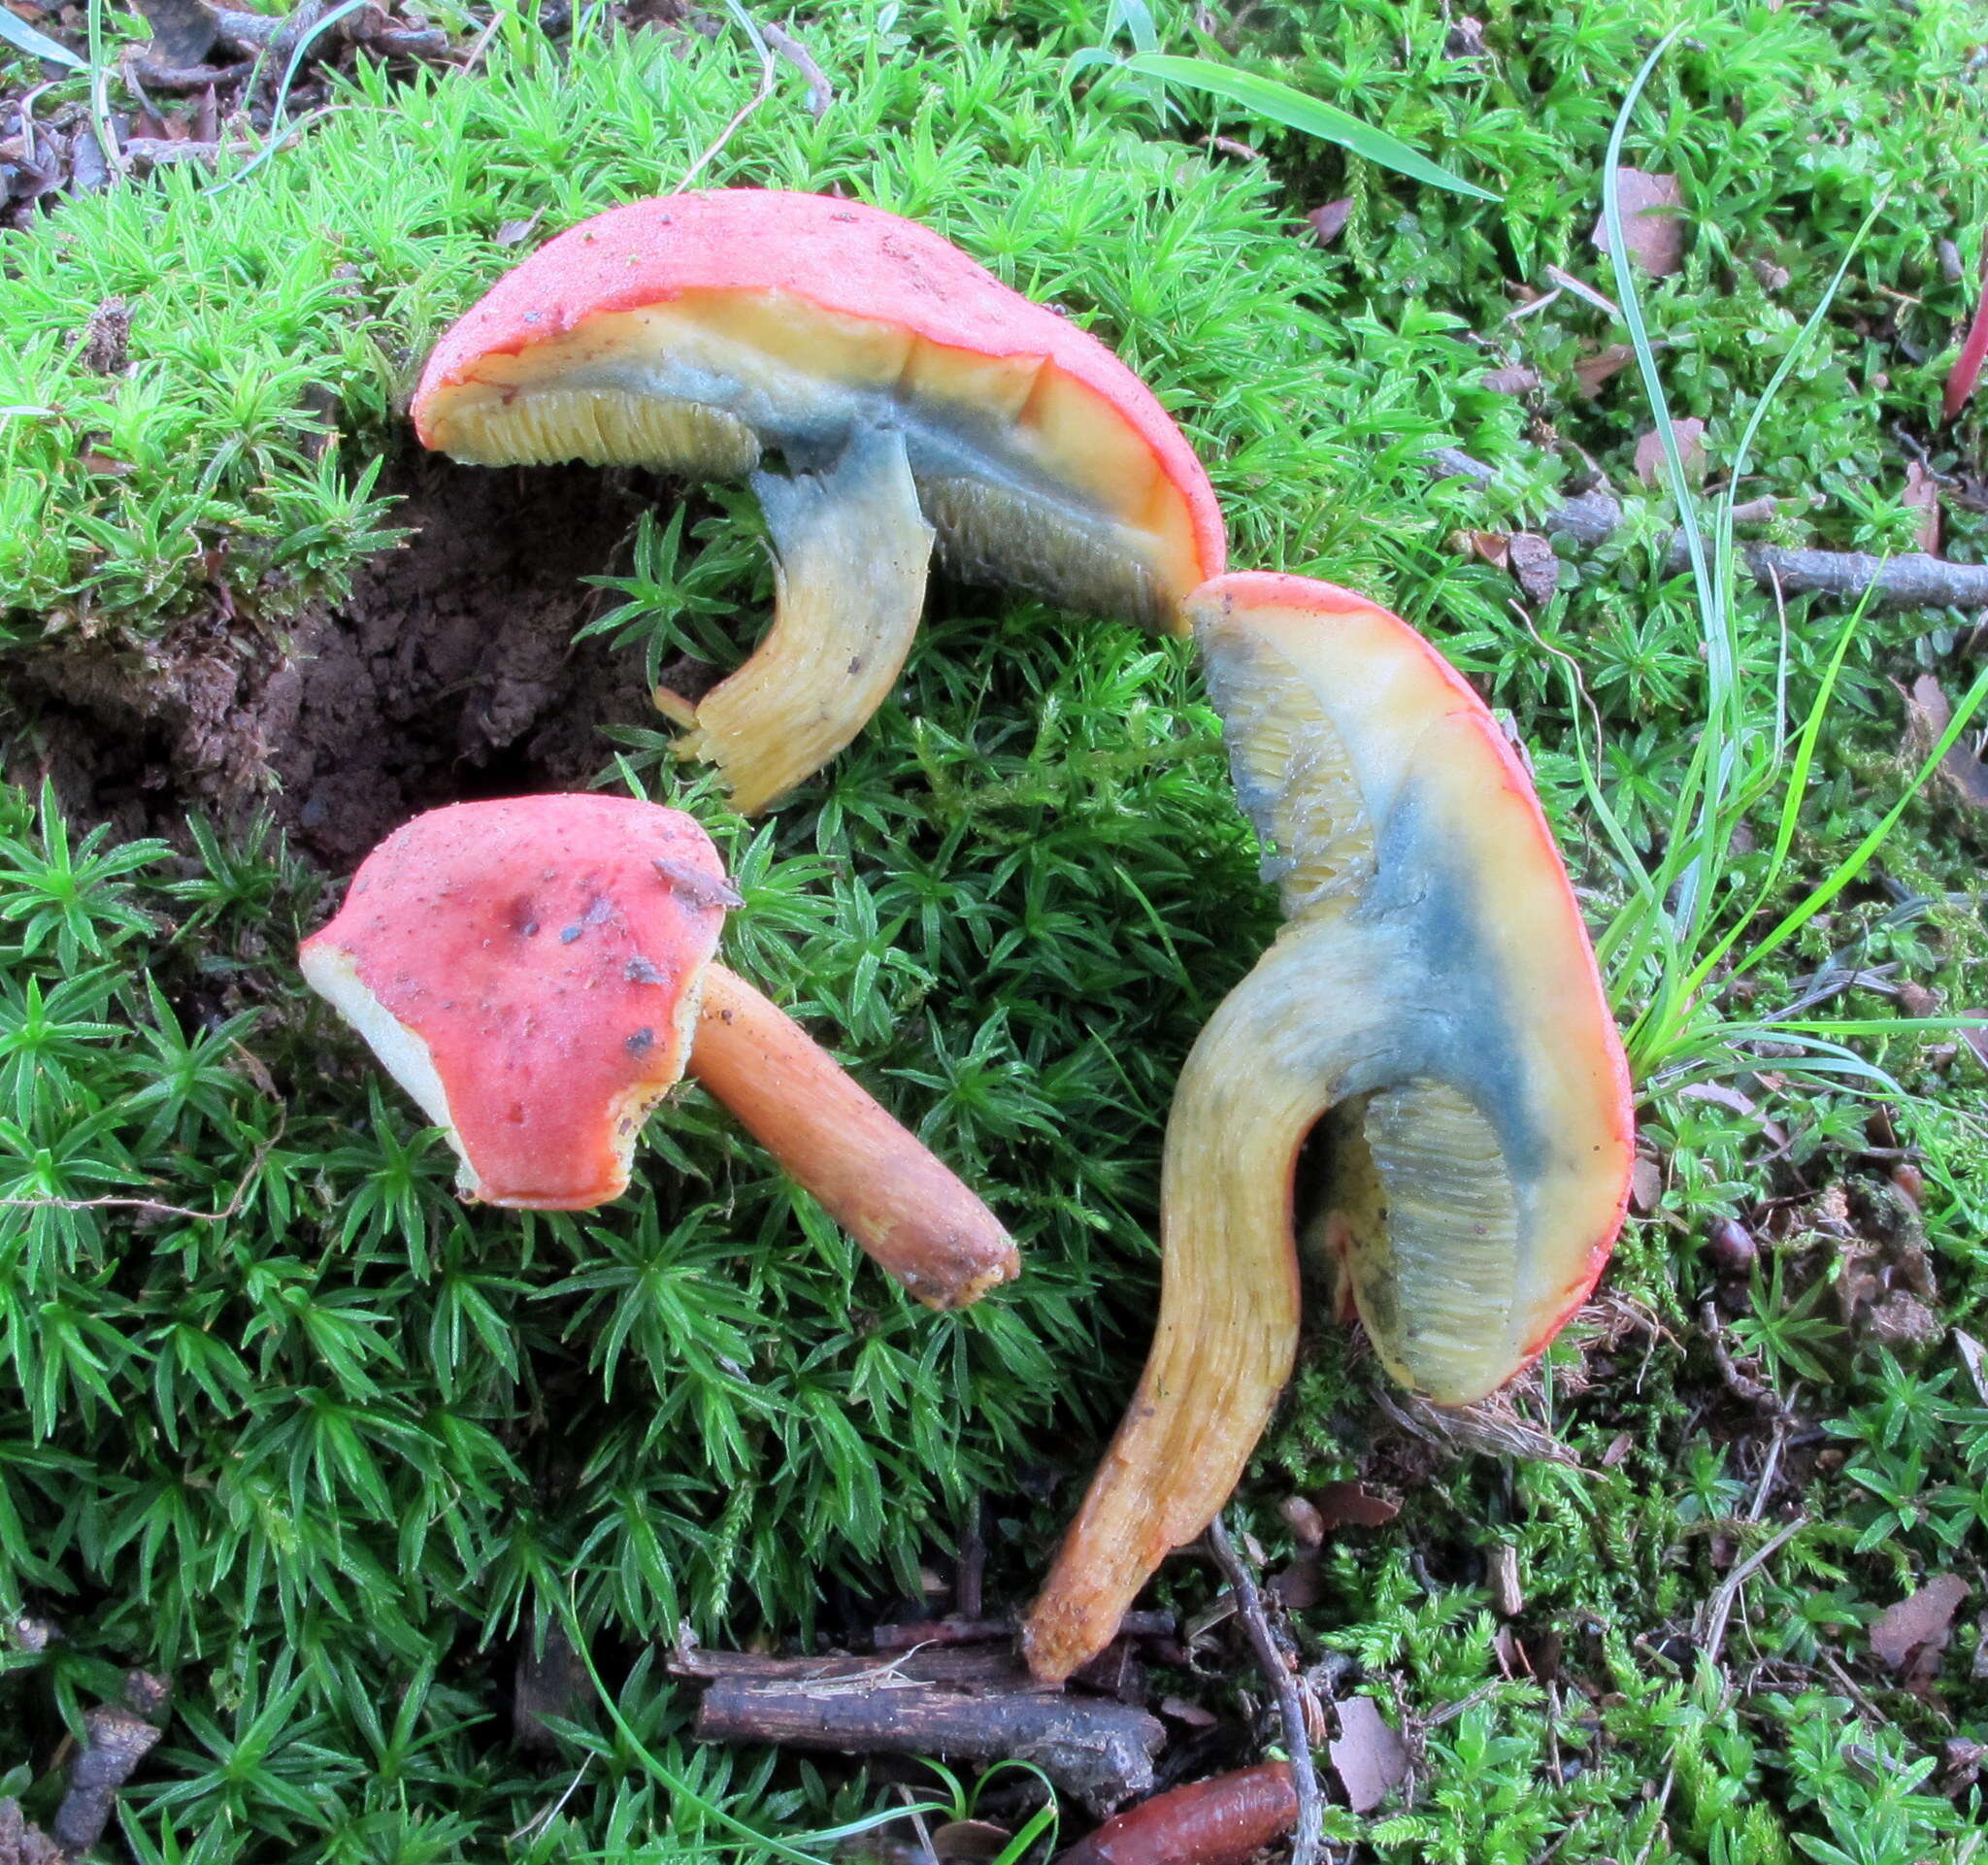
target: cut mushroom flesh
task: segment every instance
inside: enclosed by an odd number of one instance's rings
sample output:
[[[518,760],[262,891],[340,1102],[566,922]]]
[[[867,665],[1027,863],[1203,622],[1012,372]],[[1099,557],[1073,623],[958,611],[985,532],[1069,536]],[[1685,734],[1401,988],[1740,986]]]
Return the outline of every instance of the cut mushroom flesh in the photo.
[[[840,579],[839,601],[855,602],[862,672],[901,655],[923,598],[921,567],[935,532],[941,559],[959,576],[1006,583],[1070,607],[1182,633],[1181,596],[1222,566],[1223,541],[1213,494],[1183,438],[1147,389],[1094,338],[1010,289],[933,232],[879,211],[813,195],[726,189],[618,208],[568,231],[505,279],[443,339],[426,370],[414,408],[423,442],[472,463],[634,463],[695,477],[745,477],[775,450],[792,473],[818,476],[830,498],[782,500],[776,475],[757,475],[790,606],[803,600],[792,567],[803,558]],[[820,684],[793,701],[751,674],[751,662],[721,688],[731,721],[701,739],[745,798],[773,799],[760,747],[783,741],[798,705],[834,716],[824,757],[852,738],[875,706],[874,680]],[[886,477],[847,455],[896,449],[914,492],[885,499]],[[837,489],[846,478],[862,483],[867,497],[844,509]],[[899,568],[870,583],[878,557]]]
[[[1323,1208],[1310,1226],[1394,1378],[1441,1404],[1483,1397],[1539,1352],[1595,1282],[1620,1222],[1633,1149],[1627,1071],[1575,903],[1528,781],[1480,701],[1413,630],[1356,595],[1300,578],[1242,574],[1213,581],[1189,600],[1242,801],[1262,833],[1287,919],[1272,949],[1216,1012],[1186,1061],[1169,1121],[1162,1182],[1164,1292],[1146,1374],[1024,1630],[1038,1674],[1061,1678],[1110,1639],[1119,1615],[1167,1550],[1198,1534],[1231,1492],[1295,1357],[1299,1312],[1293,1184],[1302,1146],[1324,1119]]]

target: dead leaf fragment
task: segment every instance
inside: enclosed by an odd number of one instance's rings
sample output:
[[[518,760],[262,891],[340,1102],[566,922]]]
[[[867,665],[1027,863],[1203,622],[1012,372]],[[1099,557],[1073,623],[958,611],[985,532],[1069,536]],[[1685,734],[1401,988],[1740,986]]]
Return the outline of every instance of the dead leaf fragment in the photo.
[[[1312,1499],[1323,1526],[1331,1530],[1346,1526],[1377,1527],[1394,1519],[1400,1513],[1400,1503],[1368,1489],[1356,1481],[1326,1483],[1315,1492]]]
[[[1337,1704],[1342,1735],[1328,1745],[1328,1752],[1354,1813],[1365,1814],[1380,1804],[1406,1778],[1409,1756],[1403,1739],[1384,1719],[1373,1699],[1357,1695]]]
[[[1508,364],[1486,372],[1482,380],[1484,387],[1494,393],[1517,396],[1532,392],[1540,386],[1541,379],[1537,371],[1524,364]]]
[[[1325,1595],[1321,1562],[1316,1552],[1300,1552],[1289,1565],[1271,1577],[1266,1583],[1269,1590],[1288,1608],[1295,1611],[1306,1611],[1315,1607]]]
[[[1968,1583],[1956,1575],[1944,1574],[1932,1577],[1919,1589],[1886,1609],[1871,1626],[1870,1637],[1872,1653],[1896,1672],[1919,1671],[1929,1656],[1935,1669],[1938,1654],[1945,1649],[1954,1615],[1969,1595]]]
[[[1499,1543],[1490,1551],[1487,1563],[1488,1582],[1494,1607],[1503,1618],[1514,1618],[1523,1610],[1524,1600],[1520,1578],[1518,1550],[1512,1544]]]
[[[1624,166],[1614,172],[1629,257],[1652,278],[1672,276],[1681,268],[1684,231],[1681,215],[1681,191],[1676,175],[1654,174]],[[1592,238],[1602,251],[1610,251],[1606,216],[1598,221]]]
[[[1484,21],[1466,14],[1453,20],[1445,40],[1445,56],[1453,62],[1485,56]]]
[[[932,1851],[941,1860],[979,1861],[997,1858],[1005,1849],[1012,1836],[1009,1829],[990,1821],[976,1819],[948,1821],[931,1832]]]
[[[1171,1696],[1162,1700],[1158,1709],[1162,1715],[1196,1729],[1208,1729],[1216,1726],[1218,1718],[1204,1707],[1179,1697]]]
[[[1330,202],[1309,212],[1306,216],[1321,245],[1329,245],[1337,239],[1350,218],[1353,204],[1350,197]]]
[[[1627,345],[1611,344],[1583,356],[1574,367],[1579,393],[1583,398],[1592,399],[1598,394],[1602,386],[1634,361],[1634,351]]]
[[[1905,696],[1907,714],[1906,751],[1924,757],[1944,733],[1952,717],[1951,707],[1938,682],[1931,675],[1921,675]],[[1974,808],[1988,809],[1988,769],[1961,739],[1956,741],[1948,749],[1939,766],[1938,778],[1961,801]]]
[[[1962,1026],[1959,1033],[1982,1067],[1988,1070],[1988,1010],[1975,1009],[1963,1012],[1962,1016],[1970,1020]]]
[[[1672,422],[1672,430],[1687,480],[1693,483],[1702,481],[1706,469],[1705,421],[1696,417],[1688,417]],[[1662,482],[1665,470],[1665,452],[1661,432],[1653,428],[1639,438],[1635,450],[1635,469],[1643,485],[1655,487]]]
[[[1988,1366],[1984,1366],[1984,1358],[1988,1358],[1988,1352],[1979,1341],[1956,1328],[1952,1333],[1952,1338],[1968,1373],[1970,1380],[1984,1405],[1988,1405]]]
[[[1520,532],[1508,538],[1508,556],[1510,571],[1529,602],[1537,608],[1550,599],[1558,587],[1559,560],[1547,539],[1540,534]]]
[[[1938,554],[1941,540],[1941,507],[1938,483],[1919,461],[1911,460],[1906,465],[1902,502],[1920,514],[1915,537],[1916,549],[1929,554]]]
[[[1639,1154],[1632,1166],[1629,1196],[1633,1209],[1645,1216],[1657,1208],[1663,1193],[1663,1172],[1655,1159],[1645,1154]]]
[[[1501,532],[1470,530],[1454,533],[1451,541],[1454,548],[1476,556],[1493,567],[1502,570],[1508,569],[1508,535]]]

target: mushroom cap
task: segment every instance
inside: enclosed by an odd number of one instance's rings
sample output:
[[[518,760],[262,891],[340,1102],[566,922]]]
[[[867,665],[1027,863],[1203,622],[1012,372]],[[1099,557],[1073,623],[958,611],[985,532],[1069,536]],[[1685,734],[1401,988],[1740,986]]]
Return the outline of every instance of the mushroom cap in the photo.
[[[1345,1029],[1367,1016],[1373,1034],[1336,1082],[1338,1138],[1355,1155],[1328,1188],[1329,1212],[1319,1231],[1392,1374],[1444,1404],[1481,1397],[1541,1351],[1596,1282],[1621,1224],[1634,1150],[1632,1083],[1577,904],[1527,773],[1481,700],[1430,644],[1391,614],[1344,588],[1291,576],[1239,573],[1209,583],[1188,602],[1225,728],[1240,798],[1275,852],[1265,866],[1283,895],[1291,1016]]]
[[[725,907],[736,902],[712,841],[689,816],[651,804],[606,795],[558,795],[459,804],[419,816],[390,835],[360,865],[340,913],[299,949],[305,978],[353,1022],[390,1072],[447,1134],[462,1159],[464,1193],[496,1205],[541,1209],[588,1209],[625,1190],[634,1144],[648,1109],[682,1074],[697,1020],[700,976],[715,952]]]
[[[1212,488],[1183,436],[1143,383],[1100,343],[1051,310],[1023,298],[935,232],[881,210],[822,195],[737,188],[629,203],[574,226],[510,272],[443,337],[428,360],[413,408],[423,444],[476,463],[527,463],[579,458],[722,477],[750,471],[765,444],[807,465],[838,450],[852,426],[882,420],[904,426],[912,468],[946,559],[967,575],[991,575],[1055,599],[1181,633],[1180,598],[1225,564],[1224,531]]]

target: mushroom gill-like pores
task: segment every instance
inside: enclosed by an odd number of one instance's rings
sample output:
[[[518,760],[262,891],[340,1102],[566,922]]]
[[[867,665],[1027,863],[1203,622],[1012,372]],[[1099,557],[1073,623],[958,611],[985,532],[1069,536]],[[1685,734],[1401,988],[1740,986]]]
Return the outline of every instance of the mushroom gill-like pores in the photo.
[[[423,444],[473,464],[532,464],[575,459],[713,479],[751,477],[779,558],[775,625],[752,658],[695,704],[661,690],[657,705],[692,730],[683,749],[718,763],[742,812],[764,810],[853,740],[895,683],[919,621],[934,533],[942,561],[964,578],[1004,583],[1083,612],[1182,633],[1181,598],[1223,567],[1225,545],[1214,494],[1184,438],[1145,385],[1095,338],[1011,289],[935,232],[876,208],[812,194],[743,189],[689,193],[618,207],[567,230],[505,277],[443,337],[428,361],[412,410]],[[760,469],[767,450],[782,455],[788,476]]]
[[[688,1067],[887,1272],[932,1307],[959,1307],[1019,1271],[1013,1243],[979,1199],[751,984],[713,961],[725,909],[738,904],[711,840],[689,816],[637,800],[602,795],[555,795],[454,805],[414,817],[362,862],[340,913],[299,949],[304,978],[348,1018],[458,1152],[462,1194],[497,1206],[548,1210],[591,1209],[626,1190],[635,1143],[648,1112]]]
[[[1162,1171],[1163,1288],[1155,1340],[1143,1382],[1024,1628],[1030,1665],[1044,1678],[1064,1677],[1110,1641],[1122,1612],[1168,1551],[1201,1532],[1231,1492],[1290,1372],[1300,1325],[1295,1182],[1301,1149],[1318,1129],[1325,1169],[1309,1227],[1392,1377],[1438,1404],[1483,1397],[1540,1352],[1596,1281],[1621,1221],[1633,1150],[1629,1076],[1575,901],[1527,776],[1483,705],[1433,649],[1398,618],[1348,591],[1296,577],[1241,573],[1210,582],[1188,600],[1242,801],[1269,849],[1286,923],[1253,971],[1221,1004],[1187,1057],[1169,1117]]]

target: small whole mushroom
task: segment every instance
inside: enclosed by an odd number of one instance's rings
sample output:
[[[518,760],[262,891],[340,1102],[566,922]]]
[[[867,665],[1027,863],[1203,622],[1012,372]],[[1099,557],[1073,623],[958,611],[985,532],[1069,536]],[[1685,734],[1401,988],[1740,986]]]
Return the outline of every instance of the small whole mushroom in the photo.
[[[1123,1611],[1170,1549],[1198,1536],[1231,1493],[1292,1369],[1299,1333],[1298,1164],[1314,1133],[1324,1162],[1306,1234],[1393,1378],[1441,1405],[1482,1398],[1540,1353],[1597,1279],[1621,1222],[1634,1154],[1629,1073],[1575,900],[1525,771],[1471,687],[1408,624],[1350,591],[1297,577],[1241,573],[1212,581],[1188,599],[1240,798],[1265,844],[1286,922],[1267,953],[1216,1010],[1184,1064],[1166,1132],[1161,1179],[1163,1299],[1144,1377],[1024,1626],[1024,1649],[1038,1676],[1062,1680],[1110,1642]]]
[[[688,815],[634,799],[590,793],[463,803],[423,814],[397,829],[360,864],[340,913],[299,949],[305,980],[343,1014],[457,1151],[464,1196],[512,1209],[586,1210],[620,1195],[628,1184],[635,1143],[648,1113],[686,1071],[727,1107],[879,1265],[931,1307],[957,1308],[1019,1273],[1014,1243],[979,1199],[760,991],[713,959],[726,909],[740,905],[710,838]]]
[[[1009,584],[1081,611],[1184,634],[1181,598],[1224,566],[1223,523],[1209,480],[1177,427],[1139,378],[1092,336],[1013,291],[934,231],[861,203],[804,193],[741,188],[688,193],[617,207],[568,229],[508,274],[442,337],[426,366],[412,410],[422,443],[467,463],[636,465],[706,480],[750,477],[778,555],[775,625],[748,661],[696,703],[659,689],[657,706],[690,731],[681,749],[717,763],[742,813],[765,810],[845,748],[890,691],[916,633],[933,548],[958,576]],[[763,465],[767,451],[782,455],[785,474]]]

